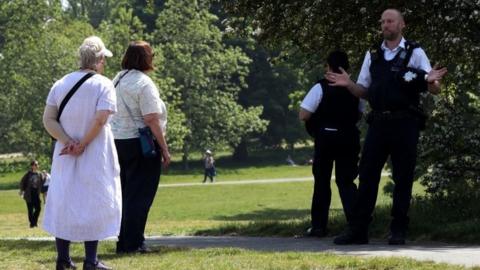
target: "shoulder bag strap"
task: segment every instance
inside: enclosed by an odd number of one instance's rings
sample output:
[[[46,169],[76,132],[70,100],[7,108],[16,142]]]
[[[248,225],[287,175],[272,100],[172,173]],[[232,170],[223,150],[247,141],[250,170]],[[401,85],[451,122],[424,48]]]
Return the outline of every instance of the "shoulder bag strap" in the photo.
[[[122,95],[118,89],[117,91],[118,95],[122,101],[122,102],[127,110],[128,113],[130,117],[134,123],[135,125],[135,121],[132,113],[129,107],[126,103]],[[123,74],[121,75],[117,81],[116,80],[115,87],[117,87],[119,85],[120,81],[126,74],[130,72],[130,70],[128,70]]]
[[[121,79],[131,71],[129,70],[126,71],[126,72],[119,76],[118,80],[115,82],[114,87],[118,87],[117,86],[120,82]]]
[[[70,99],[73,95],[84,82],[95,74],[96,73],[90,72],[85,75],[75,84],[62,101],[60,105],[57,117],[57,122],[59,122],[60,117],[66,105]]]

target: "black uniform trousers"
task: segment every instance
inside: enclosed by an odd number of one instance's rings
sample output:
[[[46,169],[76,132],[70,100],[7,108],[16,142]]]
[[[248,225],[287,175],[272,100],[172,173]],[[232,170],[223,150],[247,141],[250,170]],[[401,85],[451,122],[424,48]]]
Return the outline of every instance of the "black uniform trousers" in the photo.
[[[121,171],[120,171],[122,194],[122,219],[119,240],[117,243],[117,252],[131,252],[136,250],[144,244],[144,232],[149,211],[157,191],[160,179],[161,167],[161,158],[159,150],[157,157],[151,158],[146,158],[142,155],[140,142],[138,138],[131,139],[115,140]]]
[[[327,227],[331,197],[331,189],[330,185],[333,166],[335,162],[335,171],[336,181],[346,218],[349,221],[356,197],[357,188],[354,182],[358,174],[358,163],[360,147],[359,138],[359,133],[358,128],[354,127],[347,130],[332,131],[323,129],[317,132],[315,138],[315,152],[312,170],[314,177],[314,188],[311,211],[311,224],[313,229],[325,230]]]
[[[31,192],[31,198],[30,202],[26,202],[27,206],[29,223],[30,223],[30,227],[33,227],[38,225],[38,219],[40,214],[41,208],[41,203],[39,195],[39,190],[32,187]]]
[[[382,170],[389,155],[391,159],[393,182],[394,180],[393,202],[391,212],[392,220],[390,228],[392,232],[406,232],[409,221],[408,212],[412,195],[412,190],[417,152],[417,147],[419,135],[419,125],[417,120],[413,116],[401,119],[371,121],[364,144],[359,170],[359,181],[358,199],[354,209],[354,219],[351,225],[352,229],[357,230],[363,233],[367,232],[368,226],[372,219],[372,215],[375,207]]]

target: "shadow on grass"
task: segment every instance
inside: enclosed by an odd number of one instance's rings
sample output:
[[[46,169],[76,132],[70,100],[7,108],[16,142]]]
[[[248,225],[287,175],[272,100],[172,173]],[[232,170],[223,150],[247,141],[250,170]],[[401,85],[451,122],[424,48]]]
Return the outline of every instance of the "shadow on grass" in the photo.
[[[279,236],[290,237],[303,235],[304,231],[310,226],[310,209],[280,209],[266,208],[266,209],[230,216],[217,216],[213,219],[229,221],[225,224],[214,228],[196,231],[195,235],[232,235],[255,236]],[[330,209],[329,231],[332,235],[339,233],[345,224],[345,220],[342,209]],[[246,223],[243,221],[251,221]]]
[[[245,213],[229,216],[214,216],[213,218],[214,220],[233,221],[260,221],[265,220],[276,221],[296,219],[303,219],[307,218],[310,214],[310,210],[304,209],[281,209],[265,208],[265,209],[254,211],[249,213]]]
[[[17,189],[19,188],[19,184],[18,181],[13,181],[15,182],[11,181],[13,182],[4,182],[0,183],[0,190],[12,190]]]
[[[33,260],[44,265],[55,265],[56,259],[56,250],[54,241],[40,241],[18,240],[0,240],[0,254],[8,254],[9,251],[13,251],[18,254],[29,257],[29,260]],[[98,255],[101,260],[106,260],[125,257],[144,256],[146,254],[132,253],[115,254],[114,242],[100,242],[100,246],[106,246],[106,250],[100,251]],[[147,254],[150,256],[164,255],[168,253],[179,252],[183,252],[191,248],[179,247],[167,247],[153,246],[151,248],[152,252]],[[72,256],[72,260],[76,263],[82,263],[85,257],[81,256]],[[74,243],[71,247],[71,249],[75,248],[79,248],[83,251],[83,243]],[[45,258],[35,258],[38,256],[42,256],[43,253]],[[39,254],[37,256],[32,254]]]
[[[0,253],[4,254],[8,254],[8,252],[13,251],[24,256],[30,257],[29,260],[36,260],[35,256],[31,256],[32,253],[56,253],[55,244],[51,241],[40,241],[18,240],[0,240]],[[42,258],[37,261],[42,264],[54,264],[57,257],[48,255]]]
[[[463,202],[461,206],[450,202],[434,201],[423,199],[415,199],[410,209],[410,224],[408,234],[408,241],[442,241],[454,244],[478,244],[480,239],[480,206],[477,201]],[[196,231],[194,235],[213,235],[276,236],[293,237],[303,235],[306,228],[310,226],[309,210],[301,209],[268,209],[231,216],[218,216],[214,219],[229,221],[228,223],[209,229]],[[369,230],[370,238],[386,239],[389,233],[390,215],[390,204],[376,207]],[[328,227],[328,236],[334,236],[340,234],[346,227],[346,223],[342,209],[331,209]],[[246,223],[243,221],[251,221]]]

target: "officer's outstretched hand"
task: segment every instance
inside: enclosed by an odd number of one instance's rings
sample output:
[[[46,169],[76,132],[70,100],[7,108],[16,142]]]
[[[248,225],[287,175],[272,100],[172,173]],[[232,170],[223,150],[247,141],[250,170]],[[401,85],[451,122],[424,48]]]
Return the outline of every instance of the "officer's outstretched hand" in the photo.
[[[339,67],[341,73],[337,73],[333,72],[330,71],[325,74],[325,78],[330,82],[332,83],[328,84],[332,86],[337,86],[346,87],[352,83],[353,83],[350,78],[350,75],[341,67]]]
[[[440,81],[447,72],[448,71],[446,67],[438,67],[438,64],[435,64],[432,70],[428,73],[427,78],[426,78],[428,83],[433,83],[436,81]]]
[[[433,68],[427,75],[426,79],[428,83],[428,91],[433,94],[438,94],[440,91],[441,86],[440,81],[447,72],[448,71],[446,67],[439,67],[436,63]]]

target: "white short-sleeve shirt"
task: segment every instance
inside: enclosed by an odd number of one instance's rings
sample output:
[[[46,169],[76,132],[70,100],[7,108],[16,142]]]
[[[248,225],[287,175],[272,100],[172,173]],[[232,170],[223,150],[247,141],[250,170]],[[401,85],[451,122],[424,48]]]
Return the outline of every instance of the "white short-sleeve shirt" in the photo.
[[[143,72],[133,69],[120,79],[120,81],[116,87],[118,113],[115,114],[112,119],[112,129],[115,139],[127,139],[139,137],[138,128],[146,127],[142,116],[153,113],[158,113],[160,116],[160,124],[163,132],[166,133],[167,115],[167,110],[165,104],[160,98],[158,89],[150,77]],[[114,81],[115,85],[118,80],[127,70],[123,70],[115,76]],[[133,121],[126,107],[127,105],[133,117]]]
[[[432,68],[429,60],[425,52],[422,48],[418,47],[413,50],[411,57],[407,66],[408,67],[424,70],[426,73],[430,72]],[[369,51],[367,51],[362,66],[360,73],[357,80],[357,83],[367,89],[370,87],[371,83],[370,64],[371,66],[371,56]],[[406,40],[402,37],[401,41],[397,47],[391,50],[385,45],[385,41],[380,45],[384,53],[385,60],[389,61],[393,59],[396,55],[400,49],[405,49]]]
[[[311,88],[305,97],[300,106],[302,108],[309,112],[314,113],[317,109],[323,97],[323,89],[320,83],[317,83]],[[359,111],[363,113],[365,110],[365,100],[361,99],[359,101],[359,108],[358,106]]]

